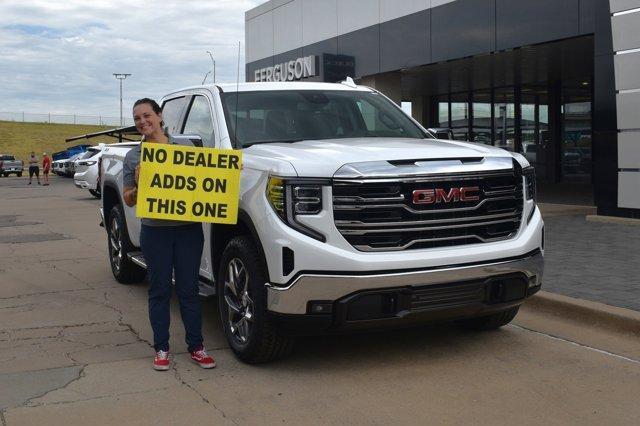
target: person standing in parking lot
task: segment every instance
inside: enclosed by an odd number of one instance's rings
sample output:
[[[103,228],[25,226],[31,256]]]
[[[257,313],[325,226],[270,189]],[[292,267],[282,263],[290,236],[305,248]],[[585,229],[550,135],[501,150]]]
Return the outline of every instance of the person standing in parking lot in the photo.
[[[44,181],[43,186],[45,186],[49,185],[49,174],[51,166],[51,160],[49,156],[44,151],[43,156],[42,166],[43,168],[43,175]]]
[[[28,185],[32,184],[32,180],[34,173],[36,177],[38,185],[42,184],[41,183],[39,177],[39,162],[37,157],[36,157],[34,152],[33,151],[30,153],[29,162],[29,180]]]
[[[203,368],[215,368],[215,360],[208,355],[203,346],[201,310],[198,285],[200,260],[202,255],[204,239],[201,223],[142,218],[140,243],[147,266],[150,285],[148,302],[150,321],[153,331],[156,354],[153,364],[154,370],[169,370],[169,344],[170,302],[172,291],[172,276],[175,276],[175,286],[180,306],[180,311],[186,334],[185,338],[192,360]],[[146,143],[173,143],[170,136],[163,132],[162,110],[156,102],[146,97],[135,102],[133,109],[134,122],[137,130],[142,134]],[[123,191],[125,203],[131,207],[137,204],[138,182],[140,164],[141,146],[129,150],[125,157],[123,167]]]

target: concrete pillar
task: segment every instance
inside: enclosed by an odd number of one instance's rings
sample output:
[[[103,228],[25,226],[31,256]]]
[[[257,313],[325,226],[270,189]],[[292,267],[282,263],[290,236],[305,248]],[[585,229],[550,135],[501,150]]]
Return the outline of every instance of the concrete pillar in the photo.
[[[419,96],[414,98],[410,99],[412,106],[412,116],[415,120],[424,125],[425,121],[424,111],[425,103],[425,97]]]
[[[388,97],[399,105],[400,105],[402,100],[401,81],[401,72],[391,72],[389,73],[379,74],[371,76],[362,77],[359,81],[358,84],[370,87],[379,91]]]

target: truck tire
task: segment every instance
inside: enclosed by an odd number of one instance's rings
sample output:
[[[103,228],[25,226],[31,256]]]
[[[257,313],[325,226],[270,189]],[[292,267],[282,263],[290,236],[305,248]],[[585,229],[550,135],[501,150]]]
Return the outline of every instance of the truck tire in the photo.
[[[10,175],[7,173],[2,173],[2,177],[7,177]]]
[[[117,204],[111,209],[106,229],[108,237],[108,247],[109,259],[113,275],[119,283],[125,284],[136,283],[143,281],[146,274],[145,270],[132,262],[127,255],[133,251],[133,246],[128,237],[124,217],[124,213],[120,204]]]
[[[100,199],[101,199],[101,194],[100,190],[97,190],[89,189],[89,191],[95,198]]]
[[[18,177],[22,177],[22,172],[18,173],[17,174]]]
[[[493,314],[481,317],[462,320],[460,323],[464,328],[480,331],[492,330],[497,329],[511,322],[516,316],[519,310],[519,305],[513,308]]]
[[[250,364],[265,363],[288,355],[293,349],[293,340],[279,334],[276,327],[267,315],[267,293],[265,285],[268,280],[265,262],[252,239],[247,236],[237,236],[230,241],[223,252],[217,282],[217,290],[220,316],[226,338],[235,355],[242,361]]]

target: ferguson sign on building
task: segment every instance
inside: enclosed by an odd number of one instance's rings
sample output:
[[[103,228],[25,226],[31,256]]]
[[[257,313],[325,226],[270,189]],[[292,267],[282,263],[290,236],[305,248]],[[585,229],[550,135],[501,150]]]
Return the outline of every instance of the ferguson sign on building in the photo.
[[[293,81],[316,76],[316,56],[311,55],[306,57],[299,58],[273,66],[255,70],[254,75],[254,81],[258,82],[285,81]]]

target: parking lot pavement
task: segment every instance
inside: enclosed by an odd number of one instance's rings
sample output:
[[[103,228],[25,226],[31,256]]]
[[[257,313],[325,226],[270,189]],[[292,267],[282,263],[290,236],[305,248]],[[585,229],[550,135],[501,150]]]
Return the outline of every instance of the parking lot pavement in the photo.
[[[151,333],[148,323],[145,284],[122,285],[113,280],[107,260],[105,233],[98,225],[98,200],[73,186],[72,180],[56,178],[50,187],[26,186],[25,178],[0,178],[0,399],[0,420],[3,425],[64,424],[181,424],[194,421],[212,424],[407,424],[425,423],[634,424],[640,416],[637,394],[640,390],[640,343],[634,338],[553,320],[530,311],[523,312],[515,324],[491,333],[472,333],[447,325],[357,335],[302,338],[292,357],[262,366],[247,366],[234,359],[220,331],[215,299],[203,300],[205,342],[219,363],[217,369],[205,371],[191,364],[183,346],[184,337],[177,305],[172,306],[171,343],[174,355],[171,371],[162,374],[151,370]]]

